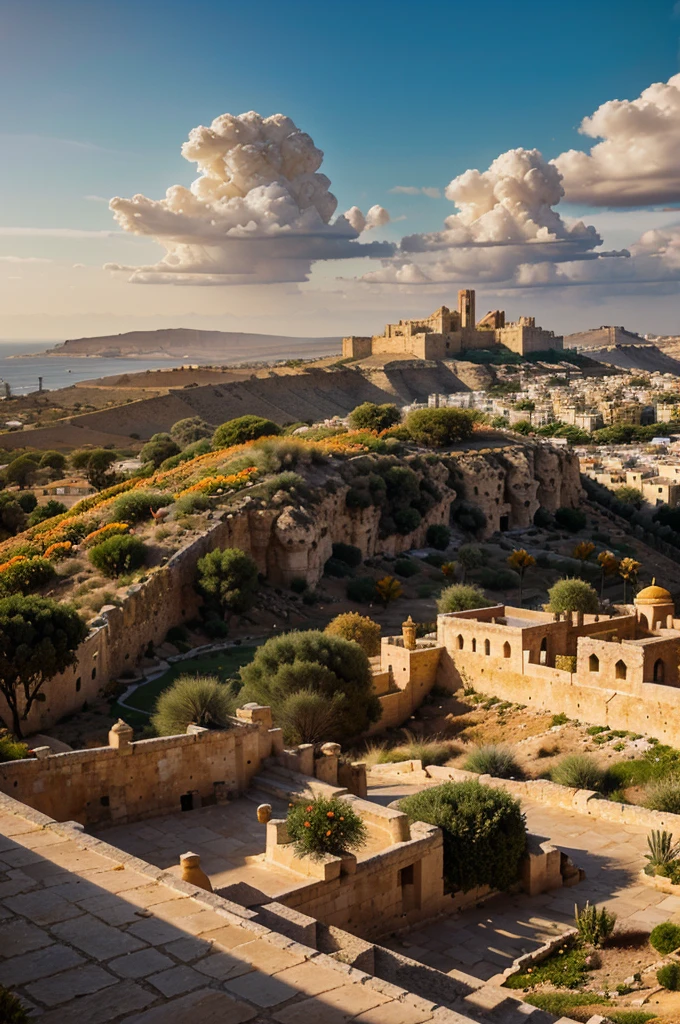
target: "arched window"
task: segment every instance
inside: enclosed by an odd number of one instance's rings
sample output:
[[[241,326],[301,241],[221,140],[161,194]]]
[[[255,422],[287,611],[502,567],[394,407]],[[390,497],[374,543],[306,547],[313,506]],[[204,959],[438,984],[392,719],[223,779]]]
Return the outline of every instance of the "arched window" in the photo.
[[[539,663],[543,665],[547,664],[547,637],[543,637],[540,647],[539,656]]]
[[[511,658],[511,645],[506,641],[503,646],[503,657],[507,659]]]
[[[476,651],[476,640],[474,637],[471,642],[471,649],[474,654]]]
[[[615,666],[615,675],[616,679],[620,679],[625,680],[627,676],[627,666],[622,660],[618,660]]]
[[[457,647],[460,651],[464,649],[464,639],[463,637],[460,633],[457,637]]]
[[[591,654],[589,658],[589,671],[594,672],[599,672],[599,659],[595,654]]]
[[[484,654],[487,655],[487,656],[491,654],[491,647],[489,639],[485,639],[484,644]]]
[[[663,683],[665,680],[665,665],[663,659],[659,658],[654,665],[653,681],[657,683]]]

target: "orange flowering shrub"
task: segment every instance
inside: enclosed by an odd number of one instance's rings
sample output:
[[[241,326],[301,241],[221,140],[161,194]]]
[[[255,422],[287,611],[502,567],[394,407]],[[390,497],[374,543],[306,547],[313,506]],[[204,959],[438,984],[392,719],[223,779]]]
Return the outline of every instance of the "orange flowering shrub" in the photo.
[[[287,816],[287,828],[298,856],[308,856],[317,857],[326,854],[341,856],[364,845],[367,838],[367,828],[348,802],[335,798],[327,799],[320,797],[310,802],[295,804],[290,807]]]
[[[44,557],[51,560],[59,560],[68,556],[71,552],[73,545],[70,541],[52,543],[44,552]]]
[[[84,537],[83,542],[84,546],[89,546],[95,543],[99,543],[110,536],[126,534],[130,529],[130,524],[122,522],[112,522],[101,527],[89,533]]]
[[[238,490],[245,486],[254,474],[258,472],[257,467],[249,467],[234,474],[209,476],[200,480],[181,491],[176,497],[194,493],[213,494],[220,490]]]
[[[20,562],[27,560],[26,556],[22,555],[18,555],[11,558],[4,563],[0,564],[0,574],[12,566]]]

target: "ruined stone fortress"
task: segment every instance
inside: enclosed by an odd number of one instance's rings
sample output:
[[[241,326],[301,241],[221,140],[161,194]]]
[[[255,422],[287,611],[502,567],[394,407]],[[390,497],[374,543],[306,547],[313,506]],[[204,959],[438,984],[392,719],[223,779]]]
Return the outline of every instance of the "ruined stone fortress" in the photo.
[[[343,359],[363,359],[372,356],[408,356],[431,360],[451,359],[467,350],[484,350],[499,346],[503,346],[522,356],[541,351],[563,349],[563,338],[536,325],[534,317],[520,317],[518,321],[506,323],[505,312],[501,310],[492,310],[477,323],[475,307],[475,291],[470,288],[458,291],[458,308],[454,311],[443,305],[427,318],[420,320],[401,320],[396,324],[386,324],[384,335],[367,337],[354,336],[343,338]]]

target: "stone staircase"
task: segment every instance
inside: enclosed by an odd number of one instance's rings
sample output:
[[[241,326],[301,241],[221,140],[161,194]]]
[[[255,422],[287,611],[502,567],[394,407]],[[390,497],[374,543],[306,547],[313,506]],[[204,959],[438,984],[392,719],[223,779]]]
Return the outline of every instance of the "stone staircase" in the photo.
[[[304,775],[278,765],[273,758],[264,759],[265,770],[254,776],[246,796],[258,802],[264,802],[259,797],[266,798],[268,803],[272,798],[288,803],[322,796],[326,797],[347,795],[348,789],[340,787],[334,787],[313,777]]]

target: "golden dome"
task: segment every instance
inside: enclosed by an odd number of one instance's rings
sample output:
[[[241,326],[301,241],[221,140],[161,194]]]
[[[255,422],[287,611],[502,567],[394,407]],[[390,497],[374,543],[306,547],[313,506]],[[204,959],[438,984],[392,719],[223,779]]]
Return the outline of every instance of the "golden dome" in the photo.
[[[652,584],[639,592],[634,599],[635,604],[659,604],[674,603],[671,594],[664,588],[657,586],[653,578]]]

